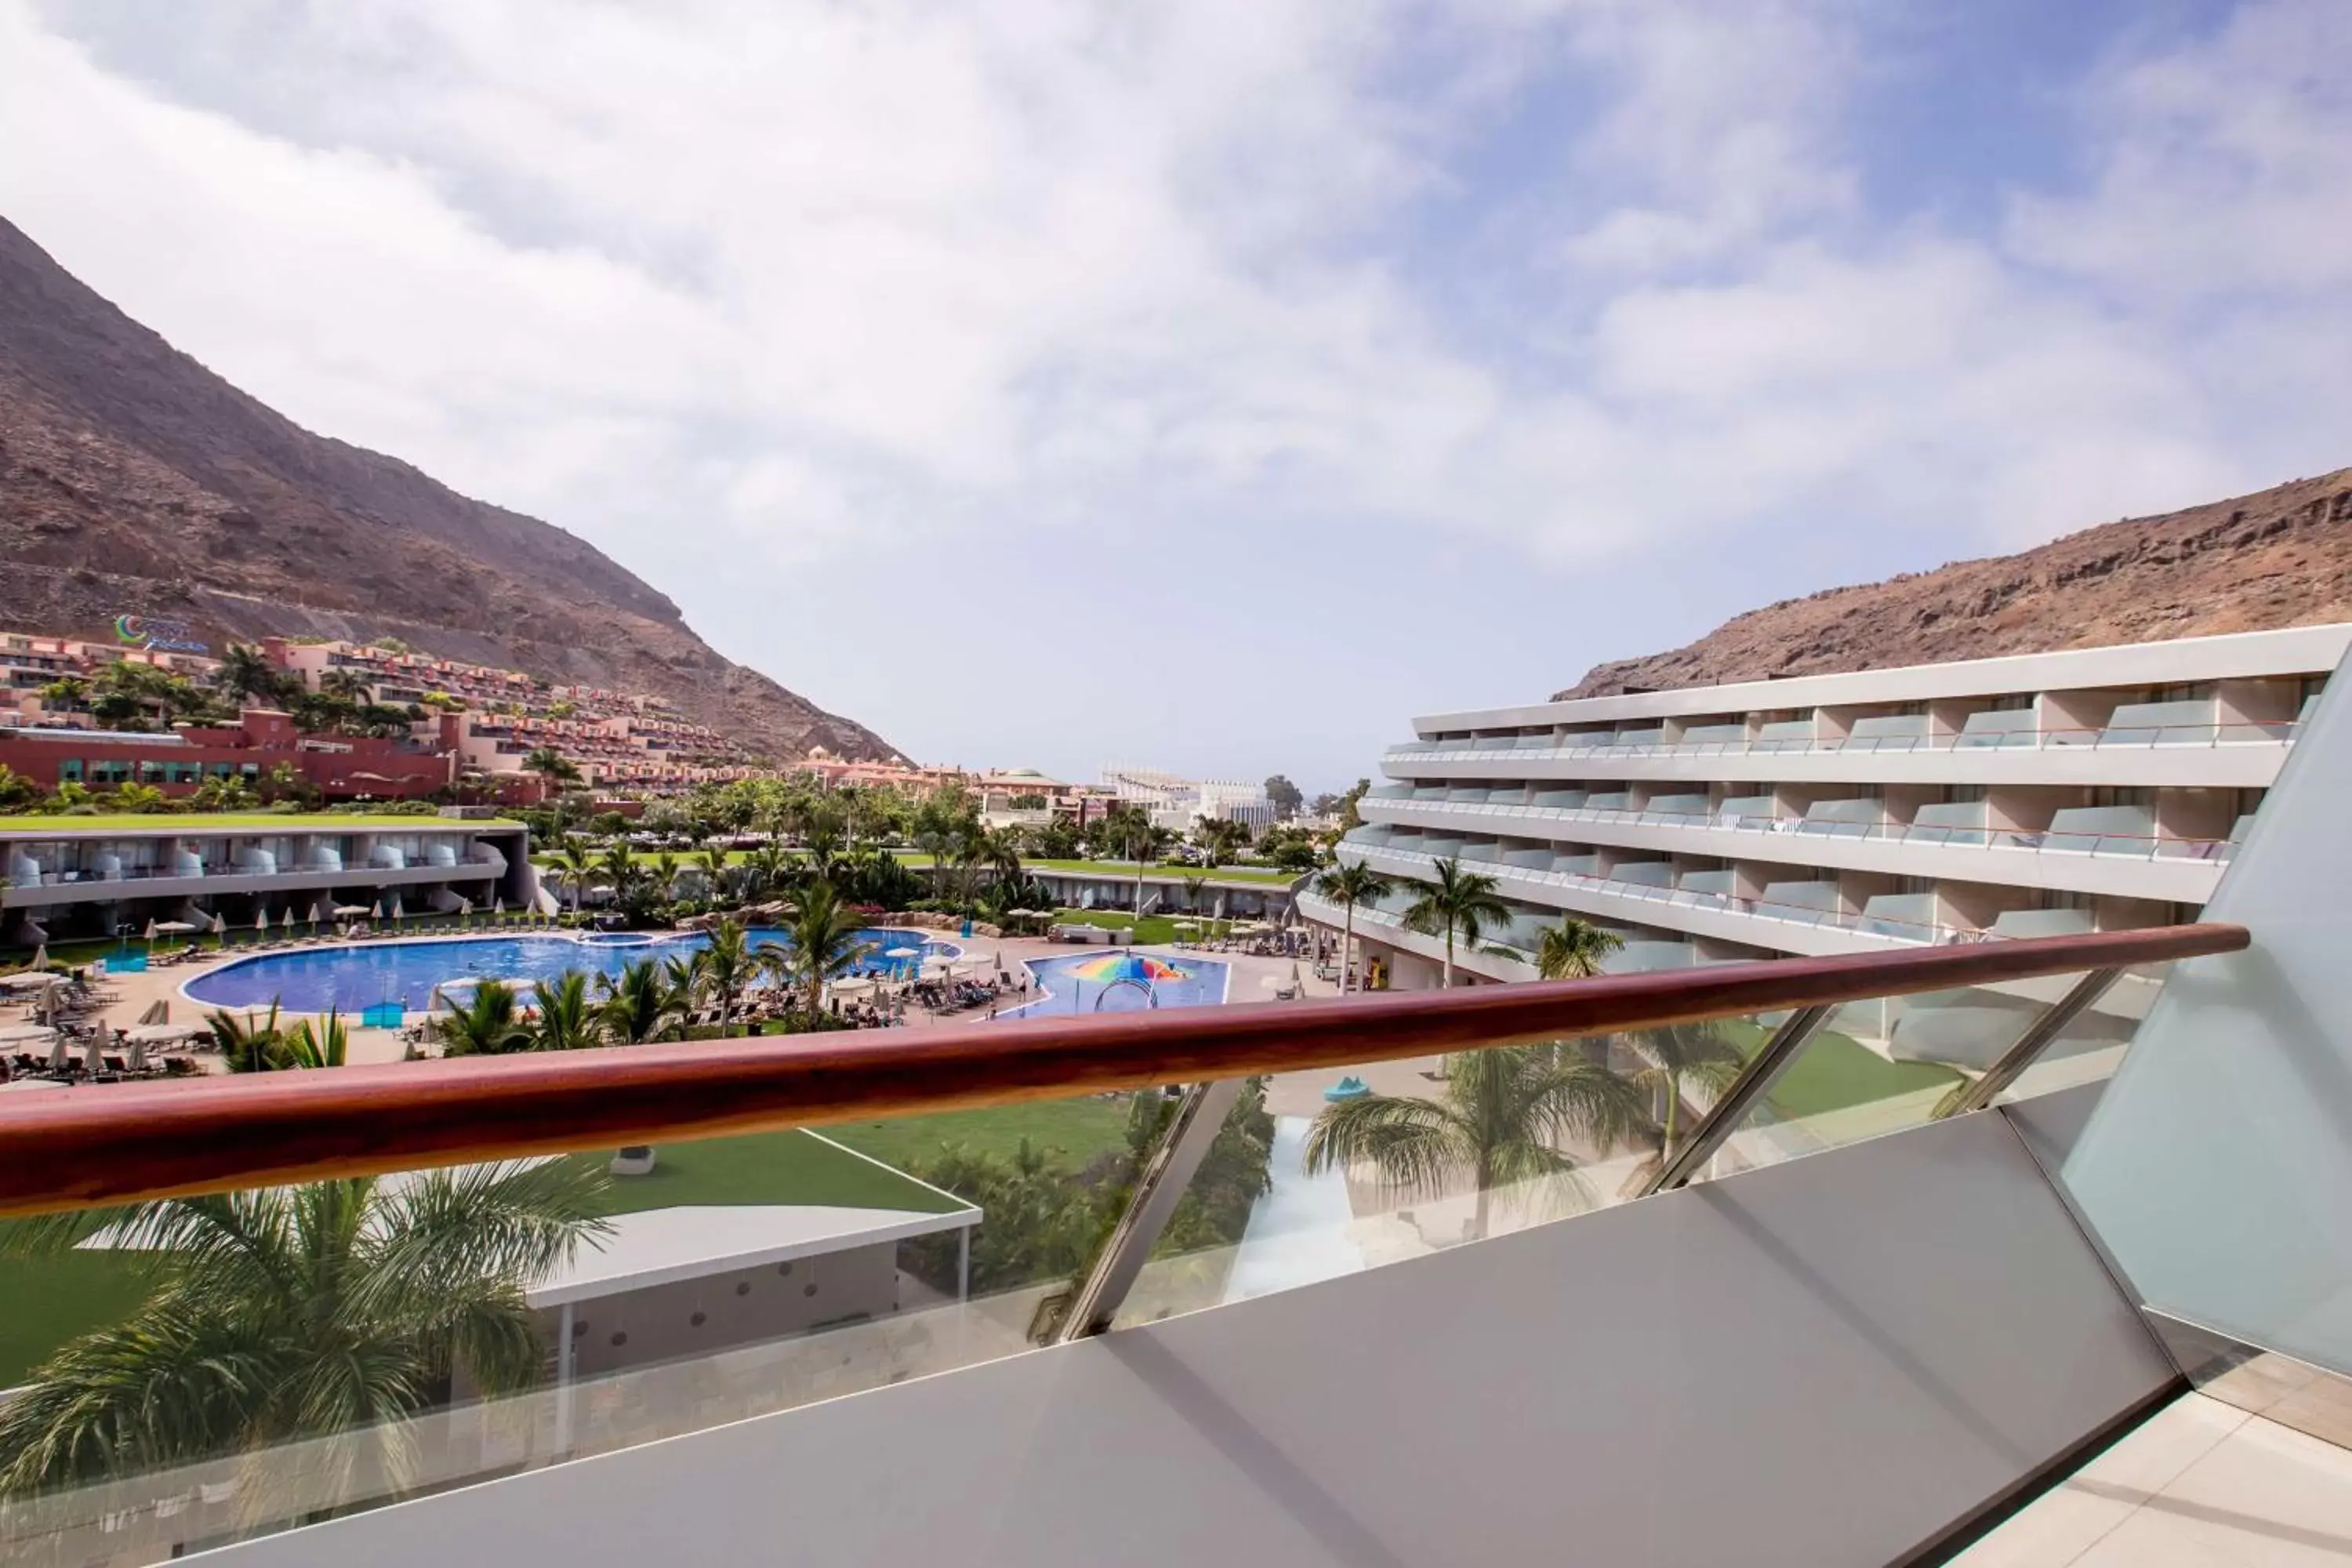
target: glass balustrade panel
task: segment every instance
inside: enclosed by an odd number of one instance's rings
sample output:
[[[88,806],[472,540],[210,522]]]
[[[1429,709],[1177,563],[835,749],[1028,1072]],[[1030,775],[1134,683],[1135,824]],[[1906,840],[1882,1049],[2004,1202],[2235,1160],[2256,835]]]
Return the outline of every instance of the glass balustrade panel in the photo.
[[[1159,1095],[1112,1094],[805,1131],[797,1129],[237,1194],[0,1225],[0,1561],[140,1565],[243,1537],[1021,1352],[1042,1342],[1117,1217],[1158,1114]]]
[[[1742,1063],[1741,1041],[1763,1033],[1759,1020],[1737,1019],[1661,1031],[1603,1034],[1286,1074],[1251,1080],[1186,1192],[1113,1326],[1148,1321],[1332,1279],[1479,1240],[1615,1206],[1638,1197],[1658,1172],[1662,1142],[1685,1139]]]

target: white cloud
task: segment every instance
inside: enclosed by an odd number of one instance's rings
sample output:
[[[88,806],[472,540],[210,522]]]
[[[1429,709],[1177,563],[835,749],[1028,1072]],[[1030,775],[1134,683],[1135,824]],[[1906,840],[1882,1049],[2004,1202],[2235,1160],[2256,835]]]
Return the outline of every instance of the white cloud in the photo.
[[[2325,0],[2275,1],[2240,7],[2211,39],[2155,54],[2120,58],[2088,86],[2083,104],[2094,147],[2090,188],[2081,195],[2020,195],[2010,217],[2011,246],[2021,257],[2091,279],[2136,300],[2181,306],[2216,298],[2300,296],[2352,283],[2352,84],[2344,68],[2352,57],[2352,8]]]
[[[1191,551],[1239,564],[1185,583],[1184,632],[1304,661],[1322,651],[1307,614],[1270,615],[1254,554],[1306,561],[1300,585],[1412,606],[1475,640],[1513,618],[1423,591],[1421,563],[1456,562],[1522,605],[1616,564],[1660,579],[1714,541],[1927,538],[1941,559],[2322,467],[2347,373],[2352,114],[2327,69],[2348,26],[2326,0],[2251,6],[2215,37],[2110,63],[2084,86],[2079,189],[2019,188],[1997,233],[1867,205],[1855,115],[1874,71],[1869,9],[1844,0],[1490,0],[1474,6],[1243,0],[1140,8],[1066,0],[964,6],[436,0],[395,8],[329,0],[121,14],[0,0],[0,208],[90,283],[240,384],[312,426],[400,454],[460,488],[572,527],[669,592],[716,640],[924,752],[1077,768],[1066,721],[1015,702],[977,714],[932,694],[970,634],[951,593],[1074,583],[1068,563]],[[1236,669],[1228,745],[1365,750],[1392,725],[1427,656],[1394,637],[1362,639],[1339,736],[1299,741],[1296,703]],[[1538,617],[1503,697],[1570,679],[1585,655]],[[1014,663],[1058,655],[1068,604],[991,629]],[[1118,674],[1059,666],[1076,711],[1117,700]],[[870,691],[824,686],[845,643],[877,651]],[[1496,137],[1539,140],[1505,183],[1478,174]],[[876,563],[918,564],[942,597],[916,606]],[[1665,640],[1629,620],[1618,653]]]

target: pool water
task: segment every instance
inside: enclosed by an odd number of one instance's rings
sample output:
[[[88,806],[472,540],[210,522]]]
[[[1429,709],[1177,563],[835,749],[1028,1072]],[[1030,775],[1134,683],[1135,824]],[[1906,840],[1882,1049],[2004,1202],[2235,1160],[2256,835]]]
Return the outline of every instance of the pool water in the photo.
[[[1136,983],[1109,984],[1079,977],[1072,972],[1104,960],[1104,949],[1089,952],[1026,962],[1034,991],[1043,990],[1042,998],[1016,1010],[1004,1010],[999,1016],[1026,1018],[1045,1016],[1147,1010],[1155,998],[1160,1008],[1221,1004],[1226,999],[1228,965],[1183,954],[1161,960],[1184,972],[1184,979],[1153,981],[1150,998]]]
[[[385,1002],[398,1003],[408,1011],[424,1011],[436,984],[462,978],[496,977],[524,986],[575,971],[617,976],[629,963],[691,954],[709,944],[700,932],[624,933],[582,939],[554,934],[386,942],[255,956],[197,977],[184,987],[185,995],[205,1005],[226,1007],[267,1007],[274,1002],[289,1012],[357,1011]],[[920,931],[870,928],[858,933],[871,949],[858,973],[920,962],[883,956],[891,949],[914,948],[924,957],[955,956],[961,949]],[[756,945],[783,945],[789,941],[782,931],[760,927],[750,933]]]

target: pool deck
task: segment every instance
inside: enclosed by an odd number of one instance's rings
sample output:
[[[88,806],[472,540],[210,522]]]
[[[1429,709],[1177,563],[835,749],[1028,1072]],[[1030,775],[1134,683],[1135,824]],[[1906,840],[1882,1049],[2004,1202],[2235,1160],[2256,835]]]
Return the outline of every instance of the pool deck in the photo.
[[[105,980],[121,996],[100,1015],[111,1026],[129,1027],[157,1000],[167,1002],[173,1022],[202,1019],[214,1009],[183,996],[182,986],[246,954],[232,954],[219,961],[107,976]],[[1197,954],[1229,966],[1228,1003],[1272,1002],[1276,989],[1290,984],[1294,960],[1232,952]],[[1002,967],[1019,976],[1024,960],[1068,957],[1086,950],[1034,938],[964,939],[940,931],[939,939],[957,942],[976,955],[1001,959]],[[1278,1114],[1311,1115],[1321,1105],[1321,1091],[1339,1075],[1318,1073],[1277,1075],[1269,1090],[1269,1107]],[[1429,1081],[1419,1075],[1434,1065],[1434,1058],[1414,1059],[1359,1071],[1384,1092],[1425,1092]],[[352,1028],[348,1038],[351,1062],[396,1062],[404,1048],[396,1030]],[[986,1022],[985,1009],[937,1017],[910,1015],[908,1028],[946,1027]],[[1331,996],[1337,987],[1315,977],[1302,960],[1297,965],[1307,996]],[[1130,950],[1096,948],[1093,952],[1135,951],[1182,961],[1195,954],[1170,947],[1145,944]],[[217,1058],[200,1054],[194,1058],[208,1070],[222,1070]]]

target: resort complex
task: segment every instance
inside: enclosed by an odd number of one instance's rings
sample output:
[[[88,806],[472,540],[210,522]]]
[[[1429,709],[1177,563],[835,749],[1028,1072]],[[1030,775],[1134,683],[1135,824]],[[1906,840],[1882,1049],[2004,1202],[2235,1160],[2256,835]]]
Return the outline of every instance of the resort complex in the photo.
[[[0,1568],[2305,1568],[2352,1560],[2352,468],[2337,468],[2352,363],[2352,0],[2073,7],[1625,4],[1517,6],[389,6],[0,5]],[[2215,477],[2301,473],[2261,491],[2182,502]]]

